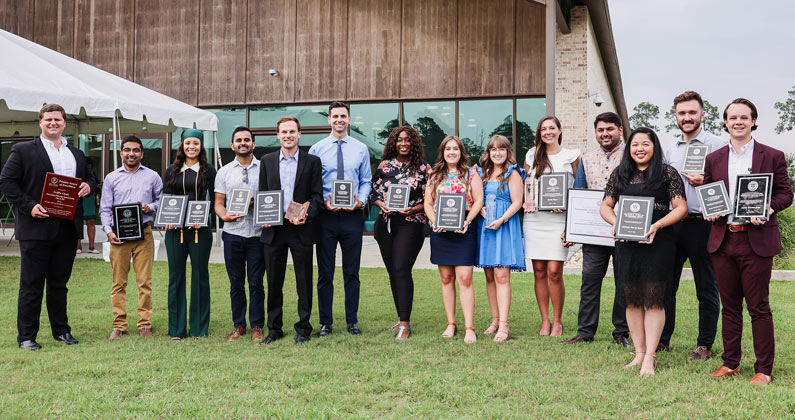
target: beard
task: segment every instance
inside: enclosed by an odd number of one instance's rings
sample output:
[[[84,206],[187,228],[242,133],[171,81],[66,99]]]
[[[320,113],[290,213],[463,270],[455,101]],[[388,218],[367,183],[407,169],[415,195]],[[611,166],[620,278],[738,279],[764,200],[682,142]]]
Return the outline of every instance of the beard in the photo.
[[[251,148],[246,151],[242,152],[238,150],[236,151],[236,155],[239,156],[243,157],[247,157],[253,154],[254,149],[252,148]]]
[[[695,123],[694,128],[688,131],[686,131],[681,127],[683,126],[679,125],[680,130],[685,134],[690,134],[696,132],[700,129],[701,125],[701,121]]]

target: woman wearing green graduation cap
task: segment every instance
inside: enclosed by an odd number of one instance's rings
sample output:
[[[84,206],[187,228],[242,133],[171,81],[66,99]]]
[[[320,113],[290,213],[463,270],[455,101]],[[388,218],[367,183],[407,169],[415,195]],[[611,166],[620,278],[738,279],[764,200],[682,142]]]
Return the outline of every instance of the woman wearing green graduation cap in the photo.
[[[179,229],[168,224],[165,238],[165,242],[168,259],[169,275],[168,297],[169,333],[173,340],[180,340],[188,336],[187,325],[186,282],[186,260],[189,255],[191,262],[190,331],[190,336],[197,338],[205,336],[208,331],[210,312],[210,294],[208,265],[212,244],[212,233],[210,227],[187,226]],[[202,144],[203,132],[195,129],[186,129],[181,136],[182,142],[177,150],[174,163],[167,168],[164,179],[164,194],[183,195],[189,196],[189,200],[213,200],[216,171],[207,161],[206,152]]]

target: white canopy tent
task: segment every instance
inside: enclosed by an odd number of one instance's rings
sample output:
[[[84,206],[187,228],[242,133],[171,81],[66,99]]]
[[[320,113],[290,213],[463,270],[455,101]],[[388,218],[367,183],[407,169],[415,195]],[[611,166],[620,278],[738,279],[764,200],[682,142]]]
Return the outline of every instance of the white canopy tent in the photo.
[[[0,137],[23,136],[34,136],[39,134],[38,113],[44,103],[55,103],[63,106],[67,113],[67,133],[101,134],[112,131],[116,140],[120,132],[170,132],[179,128],[195,128],[207,131],[217,131],[218,118],[212,113],[189,105],[0,29],[0,48],[3,58],[0,68]],[[216,163],[220,158],[215,141]],[[116,163],[117,154],[113,154]]]

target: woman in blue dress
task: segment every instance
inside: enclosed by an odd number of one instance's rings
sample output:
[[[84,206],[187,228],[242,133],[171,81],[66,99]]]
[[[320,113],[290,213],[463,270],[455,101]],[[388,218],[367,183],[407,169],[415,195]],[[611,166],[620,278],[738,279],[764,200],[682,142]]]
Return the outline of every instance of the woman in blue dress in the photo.
[[[496,331],[493,342],[505,342],[509,336],[509,327],[508,322],[511,299],[510,271],[525,271],[525,262],[522,235],[522,227],[517,213],[522,207],[525,170],[517,165],[513,156],[511,143],[505,136],[496,135],[491,138],[479,163],[483,171],[484,199],[479,234],[478,266],[484,269],[489,302],[492,314],[492,324],[484,333],[488,334]]]

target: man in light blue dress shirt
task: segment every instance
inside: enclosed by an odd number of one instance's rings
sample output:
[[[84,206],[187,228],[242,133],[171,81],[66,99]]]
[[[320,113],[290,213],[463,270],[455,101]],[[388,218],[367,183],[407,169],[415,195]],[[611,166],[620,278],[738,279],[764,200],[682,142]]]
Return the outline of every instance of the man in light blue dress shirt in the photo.
[[[312,146],[308,153],[320,157],[322,164],[322,179],[325,208],[320,215],[319,241],[317,245],[318,277],[318,297],[320,329],[320,337],[328,336],[332,330],[333,279],[335,267],[337,243],[341,245],[345,296],[346,321],[348,332],[354,335],[360,335],[361,331],[358,326],[358,312],[360,281],[359,274],[363,228],[363,215],[362,208],[366,203],[371,187],[371,172],[369,152],[367,146],[347,134],[351,119],[349,106],[341,102],[332,102],[329,107],[328,121],[332,129],[331,135]],[[355,191],[355,206],[351,209],[343,209],[332,207],[330,199],[333,180],[353,181]]]
[[[672,227],[676,236],[676,251],[674,277],[668,287],[665,306],[666,321],[657,350],[669,350],[670,342],[675,326],[676,310],[676,295],[684,262],[689,259],[693,272],[699,307],[699,333],[695,349],[689,356],[690,360],[708,360],[712,355],[711,348],[716,336],[720,307],[720,299],[711,256],[707,249],[707,243],[711,226],[710,222],[703,219],[695,188],[703,184],[704,174],[682,173],[686,150],[689,145],[706,145],[710,147],[709,154],[728,144],[725,140],[706,131],[701,124],[705,114],[701,96],[695,91],[686,91],[674,99],[675,117],[682,136],[666,150],[666,163],[677,169],[682,177],[685,188],[689,216]]]

